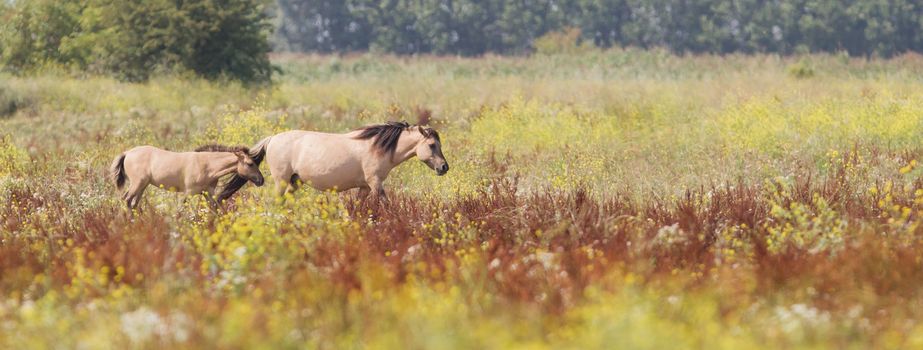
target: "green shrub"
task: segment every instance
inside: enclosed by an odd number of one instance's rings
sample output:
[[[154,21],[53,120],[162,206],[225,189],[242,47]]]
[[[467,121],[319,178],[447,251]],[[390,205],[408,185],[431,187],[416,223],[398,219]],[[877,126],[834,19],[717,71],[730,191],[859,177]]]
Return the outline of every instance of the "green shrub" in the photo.
[[[804,79],[814,77],[815,73],[814,67],[808,62],[802,60],[798,62],[789,66],[788,71],[789,76],[793,77],[797,79]]]
[[[32,104],[32,102],[21,94],[18,94],[11,89],[5,86],[0,86],[0,117],[6,117],[11,116],[18,111]]]
[[[155,72],[181,73],[188,71],[210,79],[227,78],[249,82],[265,82],[270,79],[271,67],[268,58],[269,47],[268,39],[269,25],[263,2],[259,0],[218,0],[177,2],[161,0],[139,2],[108,0],[93,0],[88,2],[40,0],[36,2],[14,1],[3,16],[10,21],[0,27],[0,47],[4,47],[1,63],[8,69],[16,73],[31,72],[48,65],[60,66],[113,76],[126,81],[145,81]]]

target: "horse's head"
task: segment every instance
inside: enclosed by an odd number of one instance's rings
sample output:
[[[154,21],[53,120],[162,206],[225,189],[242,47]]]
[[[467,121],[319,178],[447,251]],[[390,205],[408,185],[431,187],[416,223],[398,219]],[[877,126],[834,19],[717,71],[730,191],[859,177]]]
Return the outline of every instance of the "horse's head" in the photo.
[[[446,174],[449,170],[449,166],[442,152],[441,145],[441,141],[438,132],[429,127],[417,126],[416,131],[420,133],[421,137],[416,146],[415,151],[417,158],[419,159],[432,169],[436,171],[437,175],[441,176]]]
[[[264,182],[264,178],[259,169],[259,166],[249,154],[246,150],[238,150],[234,152],[238,159],[236,174],[252,182],[257,186],[262,186]]]

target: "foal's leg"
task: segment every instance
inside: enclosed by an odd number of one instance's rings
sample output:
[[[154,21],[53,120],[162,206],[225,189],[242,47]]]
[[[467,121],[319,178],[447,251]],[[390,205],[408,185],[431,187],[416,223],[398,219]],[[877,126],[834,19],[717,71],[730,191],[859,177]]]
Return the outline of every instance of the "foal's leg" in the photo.
[[[210,187],[212,188],[204,190],[202,193],[205,197],[207,202],[211,208],[211,209],[216,210],[219,208],[219,204],[215,198],[213,193],[216,193],[216,187]]]
[[[192,186],[187,184],[187,190],[183,192],[185,192],[187,199],[191,196],[200,196],[204,197],[206,203],[210,209],[214,210],[218,207],[218,203],[214,198],[213,193],[215,193],[216,186],[209,186],[204,188],[204,189],[200,186]]]

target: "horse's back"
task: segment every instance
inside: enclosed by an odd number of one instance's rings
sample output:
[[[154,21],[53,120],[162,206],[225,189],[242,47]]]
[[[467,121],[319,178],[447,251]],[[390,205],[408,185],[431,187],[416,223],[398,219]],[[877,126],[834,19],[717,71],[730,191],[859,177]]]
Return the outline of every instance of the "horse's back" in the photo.
[[[278,177],[290,176],[293,171],[291,162],[297,152],[293,148],[293,144],[308,131],[297,130],[293,130],[273,135],[266,147],[266,161],[270,168],[270,172],[274,175]]]
[[[362,176],[361,161],[355,154],[356,142],[344,134],[336,134],[299,130],[281,133],[273,137],[267,149],[267,160],[270,166],[270,170],[277,180],[289,181],[292,175],[297,175],[303,181],[320,190],[336,188],[343,190],[361,185]]]

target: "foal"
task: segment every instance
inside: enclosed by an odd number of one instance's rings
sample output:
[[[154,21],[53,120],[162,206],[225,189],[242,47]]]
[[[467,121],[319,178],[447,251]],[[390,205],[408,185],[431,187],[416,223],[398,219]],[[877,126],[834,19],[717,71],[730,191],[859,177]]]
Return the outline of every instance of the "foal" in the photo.
[[[187,194],[204,194],[210,205],[214,207],[218,204],[213,197],[220,177],[231,174],[251,182],[260,187],[264,180],[257,163],[249,155],[249,150],[245,147],[230,147],[218,145],[201,146],[193,152],[171,152],[151,146],[142,146],[136,147],[116,157],[111,166],[111,176],[118,189],[122,189],[127,179],[130,183],[128,190],[124,192],[123,198],[129,209],[138,208],[143,192],[149,184],[177,192],[183,192]]]
[[[433,128],[411,125],[405,122],[389,122],[384,124],[371,125],[343,134],[336,134],[297,130],[280,133],[261,140],[251,150],[250,156],[259,164],[265,157],[280,196],[287,191],[295,191],[301,182],[319,190],[334,189],[340,191],[358,188],[360,197],[369,197],[373,202],[385,196],[383,184],[392,169],[409,159],[416,157],[441,176],[449,170],[449,166],[442,152],[439,134]],[[218,197],[219,201],[227,198],[248,182],[244,177],[236,176],[231,178]]]

